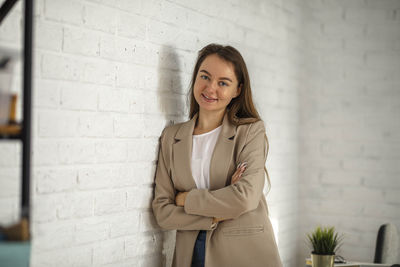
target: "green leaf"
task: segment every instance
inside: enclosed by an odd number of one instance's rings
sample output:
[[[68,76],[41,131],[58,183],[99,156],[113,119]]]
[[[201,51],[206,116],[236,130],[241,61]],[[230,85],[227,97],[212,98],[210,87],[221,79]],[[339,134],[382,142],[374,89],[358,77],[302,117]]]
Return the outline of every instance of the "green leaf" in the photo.
[[[327,227],[321,228],[319,225],[312,233],[306,234],[309,246],[312,248],[312,253],[322,255],[334,255],[341,245],[343,240],[343,236],[338,237],[338,233],[336,233],[334,227]]]

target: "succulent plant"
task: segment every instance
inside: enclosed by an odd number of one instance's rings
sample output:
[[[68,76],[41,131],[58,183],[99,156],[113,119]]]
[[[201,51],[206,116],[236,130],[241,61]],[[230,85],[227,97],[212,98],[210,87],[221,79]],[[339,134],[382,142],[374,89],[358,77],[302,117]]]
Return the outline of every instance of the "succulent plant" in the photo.
[[[339,249],[342,243],[343,236],[338,237],[338,233],[336,233],[334,227],[327,227],[321,228],[319,225],[315,230],[307,235],[308,240],[313,254],[322,255],[335,255],[337,250]]]

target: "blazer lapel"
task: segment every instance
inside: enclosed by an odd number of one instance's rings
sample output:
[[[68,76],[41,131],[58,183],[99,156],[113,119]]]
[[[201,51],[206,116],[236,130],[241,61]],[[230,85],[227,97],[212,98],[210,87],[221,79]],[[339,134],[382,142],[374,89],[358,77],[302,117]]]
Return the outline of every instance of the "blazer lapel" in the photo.
[[[173,163],[176,174],[178,178],[184,189],[188,191],[197,187],[191,172],[191,164],[192,142],[192,137],[194,128],[198,114],[197,112],[192,119],[182,124],[178,130],[175,136],[175,142],[173,145]]]
[[[234,137],[236,133],[236,126],[230,123],[226,111],[225,113],[221,131],[216,143],[211,159],[210,166],[210,190],[216,190],[226,186],[228,172],[230,163],[232,156],[234,145]]]
[[[236,133],[236,126],[230,123],[226,111],[222,123],[222,128],[217,140],[215,147],[212,154],[210,166],[210,190],[215,190],[224,187],[227,181],[227,176],[229,169],[229,164],[232,157],[234,142],[234,137]],[[177,176],[181,178],[179,180],[183,185],[186,190],[197,188],[195,181],[192,175],[191,168],[192,140],[194,127],[198,116],[197,112],[192,119],[182,124],[175,136],[176,142],[174,145],[173,150],[174,168]]]

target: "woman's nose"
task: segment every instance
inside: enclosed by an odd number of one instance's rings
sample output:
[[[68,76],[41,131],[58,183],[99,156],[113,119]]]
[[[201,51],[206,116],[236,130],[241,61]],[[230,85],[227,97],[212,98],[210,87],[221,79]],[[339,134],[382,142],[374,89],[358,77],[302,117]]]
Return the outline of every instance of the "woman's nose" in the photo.
[[[218,87],[218,81],[215,80],[211,80],[209,84],[208,89],[210,89],[210,91],[216,91]]]

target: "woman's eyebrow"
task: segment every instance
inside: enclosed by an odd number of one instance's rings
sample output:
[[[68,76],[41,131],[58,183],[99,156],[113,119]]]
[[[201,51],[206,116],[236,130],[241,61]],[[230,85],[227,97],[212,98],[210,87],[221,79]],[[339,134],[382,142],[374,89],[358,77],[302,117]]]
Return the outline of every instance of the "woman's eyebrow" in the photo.
[[[225,77],[221,77],[220,80],[227,80],[231,82],[233,81],[229,78]],[[209,72],[203,69],[199,71],[202,72],[203,72],[209,75],[210,76],[212,76]]]

